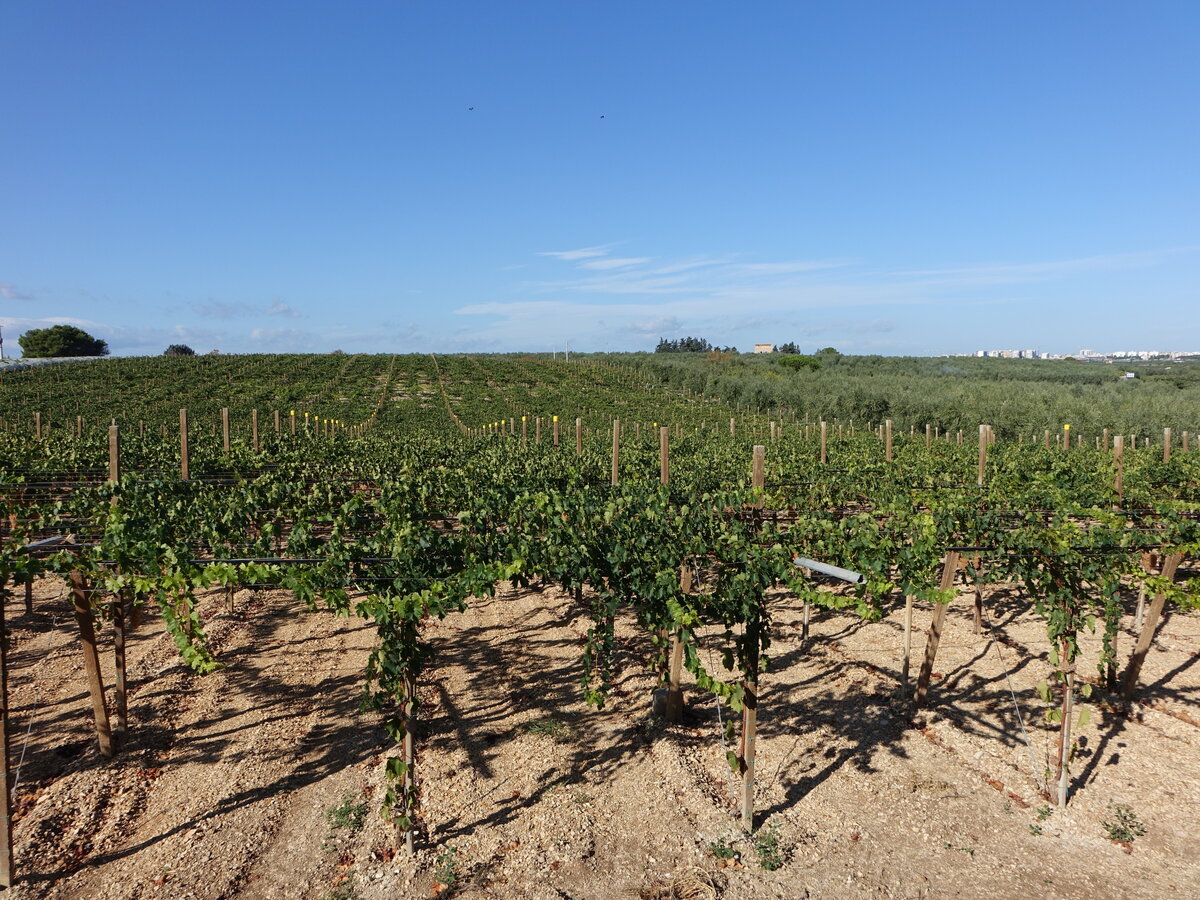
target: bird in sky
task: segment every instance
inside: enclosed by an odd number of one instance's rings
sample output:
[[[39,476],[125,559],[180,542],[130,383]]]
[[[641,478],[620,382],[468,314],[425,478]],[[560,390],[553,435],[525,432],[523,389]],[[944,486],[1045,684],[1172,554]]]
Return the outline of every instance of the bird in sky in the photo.
[[[470,111],[474,111],[475,109],[474,105],[467,108]]]

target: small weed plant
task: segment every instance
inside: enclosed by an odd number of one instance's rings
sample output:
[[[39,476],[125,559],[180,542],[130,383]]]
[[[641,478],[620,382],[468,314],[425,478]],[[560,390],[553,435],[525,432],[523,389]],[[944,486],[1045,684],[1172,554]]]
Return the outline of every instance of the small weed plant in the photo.
[[[341,804],[326,811],[326,818],[331,832],[342,829],[346,829],[353,833],[359,832],[365,824],[368,806],[364,803],[356,803],[353,796],[347,796]]]
[[[1111,820],[1102,820],[1102,824],[1108,834],[1110,840],[1121,843],[1130,843],[1137,837],[1146,834],[1146,828],[1127,804],[1114,804],[1110,802],[1108,807],[1112,816]]]
[[[716,840],[709,843],[709,850],[715,858],[722,860],[732,860],[740,857],[739,851],[735,849],[726,837],[722,836]]]
[[[561,720],[554,717],[548,717],[525,724],[522,729],[527,734],[547,736],[557,742],[562,743],[569,739],[571,731],[569,726]]]
[[[341,882],[329,892],[324,895],[322,900],[362,900],[361,896],[353,879],[348,878]]]
[[[434,874],[435,882],[448,888],[456,883],[459,877],[457,856],[458,850],[455,845],[449,845],[439,853],[436,859]]]
[[[774,871],[782,867],[785,861],[778,825],[773,824],[759,830],[754,838],[754,847],[760,867],[767,871]]]

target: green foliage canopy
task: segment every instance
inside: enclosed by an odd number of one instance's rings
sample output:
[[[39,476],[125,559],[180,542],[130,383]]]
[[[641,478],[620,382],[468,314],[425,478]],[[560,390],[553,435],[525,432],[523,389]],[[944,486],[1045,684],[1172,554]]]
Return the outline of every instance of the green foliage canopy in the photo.
[[[39,358],[105,356],[109,353],[107,343],[74,326],[68,325],[57,325],[49,328],[28,330],[18,340],[25,358]]]

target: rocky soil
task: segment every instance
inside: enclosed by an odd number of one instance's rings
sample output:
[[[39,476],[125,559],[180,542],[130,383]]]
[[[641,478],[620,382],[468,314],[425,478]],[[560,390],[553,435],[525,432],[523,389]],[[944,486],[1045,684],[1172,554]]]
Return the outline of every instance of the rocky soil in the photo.
[[[619,623],[620,665],[615,691],[600,712],[581,703],[579,655],[588,620],[569,598],[554,591],[506,590],[426,629],[438,653],[424,685],[419,766],[425,835],[414,858],[393,849],[394,831],[376,815],[389,745],[376,714],[358,712],[362,672],[374,635],[365,622],[302,609],[285,592],[239,592],[231,612],[222,593],[204,599],[206,626],[226,668],[203,678],[187,672],[157,619],[144,621],[130,642],[130,728],[115,759],[100,758],[92,733],[77,633],[60,583],[39,583],[31,616],[17,598],[8,601],[11,766],[16,767],[15,862],[19,879],[12,898],[318,898],[650,898],[1187,897],[1200,885],[1200,618],[1176,614],[1166,619],[1147,662],[1135,714],[1120,717],[1100,700],[1081,737],[1070,806],[1050,808],[1037,789],[1055,733],[1043,723],[1035,686],[1051,672],[1043,625],[1015,589],[989,590],[983,630],[976,635],[967,598],[951,608],[927,711],[912,719],[900,694],[901,612],[875,624],[837,613],[816,612],[805,643],[796,598],[782,593],[773,601],[777,638],[761,691],[756,840],[741,834],[722,739],[724,707],[689,689],[684,724],[669,727],[650,713],[649,643],[627,622]],[[1109,839],[1121,805],[1146,829],[1124,845]],[[919,659],[930,611],[917,610],[914,649]],[[1094,640],[1080,673],[1095,673]]]

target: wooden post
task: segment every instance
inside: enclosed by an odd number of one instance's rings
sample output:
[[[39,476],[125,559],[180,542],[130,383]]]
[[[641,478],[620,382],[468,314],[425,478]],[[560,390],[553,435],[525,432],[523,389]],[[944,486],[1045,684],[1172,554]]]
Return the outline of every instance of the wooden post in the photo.
[[[752,487],[761,491],[765,488],[765,446],[756,444],[753,448],[752,467]],[[756,505],[760,506],[764,503],[760,496]]]
[[[251,409],[251,423],[252,445],[253,452],[257,454],[260,448],[259,444],[258,423],[258,409]]]
[[[34,412],[35,439],[40,442],[42,439],[42,417],[41,412]]]
[[[827,461],[827,442],[828,434],[827,423],[823,419],[820,423],[820,462],[825,465]]]
[[[915,708],[921,708],[926,698],[941,635],[946,612],[949,606],[948,602],[936,602],[927,638],[924,658],[919,674],[914,699]],[[945,556],[939,586],[939,590],[948,591],[953,587],[955,574],[959,564],[959,553],[949,550]]]
[[[185,481],[189,480],[190,474],[190,467],[188,441],[188,418],[186,409],[180,409],[179,414],[181,460],[180,466],[181,480]]]
[[[925,444],[927,451],[931,446],[931,426],[928,422],[925,427]]]
[[[521,420],[521,437],[522,443],[527,442],[527,416],[522,415]]]
[[[893,424],[891,419],[887,419],[885,422],[885,460],[889,462],[893,460]]]
[[[127,695],[126,636],[126,622],[127,616],[126,599],[123,591],[118,591],[114,598],[112,610],[114,634],[115,701],[117,721],[116,734],[123,735],[127,730],[128,710]]]
[[[290,434],[294,436],[296,434],[297,420],[295,410],[289,410],[289,422]]]
[[[83,423],[82,416],[78,415],[76,417],[76,432],[75,436],[78,438],[82,438],[83,428]]]
[[[963,433],[961,429],[957,431],[957,444],[962,446],[963,442]]]
[[[978,487],[982,488],[984,486],[987,454],[988,436],[988,426],[982,423],[979,428],[978,478],[977,479]]]
[[[759,660],[759,638],[760,624],[756,616],[746,623],[746,635],[748,659],[747,671],[743,686],[743,720],[741,753],[743,784],[741,810],[743,828],[750,834],[754,829],[755,769],[756,749],[758,676]]]
[[[221,408],[221,425],[222,429],[223,449],[227,454],[231,448],[230,437],[229,414],[228,408]]]
[[[731,417],[729,421],[729,432],[731,436],[735,436],[735,418]]]
[[[683,696],[681,681],[684,647],[681,632],[677,631],[672,636],[669,669],[669,686],[666,699],[665,718],[668,723],[676,724],[682,721],[683,705]],[[680,589],[685,595],[691,593],[692,585],[692,575],[690,567],[685,563],[680,570]]]
[[[664,426],[660,428],[660,483],[664,485],[669,484],[669,427]]]
[[[558,416],[554,415],[552,419],[552,442],[554,448],[558,448],[560,443],[560,425]]]
[[[120,481],[120,443],[118,426],[114,423],[109,426],[108,433],[108,481],[115,483]]]
[[[1163,463],[1169,462],[1171,456],[1172,436],[1172,429],[1169,427],[1163,429]]]
[[[901,673],[901,691],[906,697],[909,692],[909,682],[912,636],[914,598],[911,593],[905,593],[905,608],[903,622],[903,651]]]
[[[1045,429],[1044,434],[1044,448],[1049,450],[1050,446],[1050,433],[1049,429]]]
[[[1128,703],[1136,687],[1140,671],[1151,644],[1165,605],[1166,596],[1165,592],[1159,592],[1151,604],[1144,624],[1139,634],[1135,648],[1127,667],[1122,693],[1123,699]],[[1178,567],[1182,560],[1182,553],[1172,553],[1167,556],[1163,563],[1162,576],[1170,581],[1174,580]]]
[[[1062,447],[1065,452],[1070,449],[1070,425],[1064,423],[1062,435]]]
[[[1189,432],[1186,430],[1184,430],[1181,435],[1182,443],[1181,448],[1184,453],[1189,452]]]
[[[6,585],[0,581],[0,765],[3,777],[0,786],[3,790],[3,799],[0,808],[0,887],[11,888],[14,880],[11,805],[13,781],[9,765],[9,698],[7,684],[7,646],[4,602],[6,598]]]
[[[611,471],[611,484],[615,486],[619,484],[619,461],[620,439],[620,423],[619,419],[614,419],[613,424],[612,454]]]
[[[105,698],[94,626],[94,615],[87,596],[87,584],[81,572],[71,571],[70,576],[74,606],[74,614],[81,632],[81,646],[95,721],[95,729],[100,752],[105,757],[113,756],[113,746]]]
[[[1124,463],[1123,459],[1124,451],[1124,435],[1116,435],[1113,439],[1113,448],[1115,471],[1115,479],[1114,488],[1115,492],[1119,498],[1123,498],[1123,477]]]
[[[1101,448],[1107,450],[1109,443],[1109,428],[1104,428],[1102,432]]]
[[[415,679],[407,675],[404,680],[405,689],[404,712],[404,720],[405,732],[403,744],[403,757],[405,768],[403,781],[404,797],[404,813],[409,821],[409,827],[403,832],[405,847],[411,858],[415,851],[415,829],[413,825],[416,811],[412,804],[413,788],[415,784],[415,726],[416,694]]]
[[[281,433],[281,422],[280,411],[277,409],[273,411],[273,417],[274,431],[277,436]]]
[[[535,444],[540,444],[541,436],[541,427],[542,417],[538,416],[535,420]]]
[[[582,421],[581,417],[577,417],[575,421],[575,439],[577,456],[582,454]]]
[[[1066,683],[1062,706],[1062,717],[1060,731],[1057,762],[1058,770],[1058,780],[1057,805],[1064,808],[1067,804],[1069,787],[1069,761],[1071,753],[1071,735],[1074,699],[1075,675],[1075,665],[1073,661],[1066,672]],[[1068,652],[1068,645],[1064,641],[1058,653],[1065,664]]]

